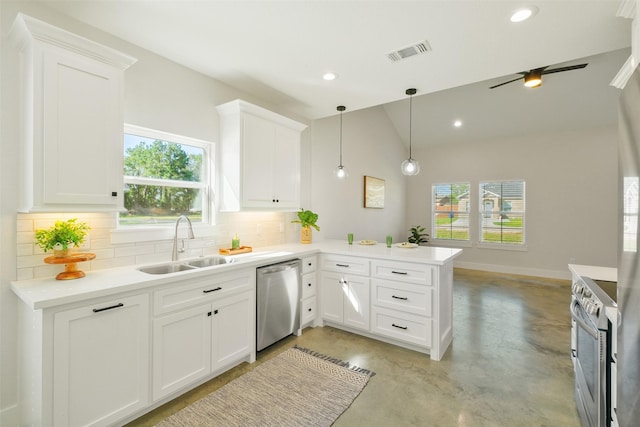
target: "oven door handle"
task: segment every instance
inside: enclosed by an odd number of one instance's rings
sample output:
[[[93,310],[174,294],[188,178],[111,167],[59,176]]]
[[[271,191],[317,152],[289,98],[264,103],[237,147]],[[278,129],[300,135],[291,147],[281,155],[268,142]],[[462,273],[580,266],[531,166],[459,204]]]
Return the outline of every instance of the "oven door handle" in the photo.
[[[576,300],[570,304],[570,310],[572,319],[575,320],[578,325],[593,337],[597,340],[599,338],[598,334],[598,330],[587,324],[582,318],[578,316],[575,310],[575,306],[580,305]]]

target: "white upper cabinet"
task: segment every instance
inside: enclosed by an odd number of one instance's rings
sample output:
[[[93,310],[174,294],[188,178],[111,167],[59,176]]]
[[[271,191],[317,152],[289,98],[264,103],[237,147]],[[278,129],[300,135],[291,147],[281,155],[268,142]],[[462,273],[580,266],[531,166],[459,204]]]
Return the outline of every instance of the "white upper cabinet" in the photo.
[[[300,134],[307,126],[290,119],[241,100],[236,100],[216,107],[220,115],[221,139],[220,211],[255,210],[260,209],[296,211],[300,206]]]
[[[124,70],[134,63],[136,59],[28,16],[18,14],[10,34],[21,54],[22,125],[21,160],[22,170],[20,211],[113,211],[123,207],[123,115],[122,111]]]

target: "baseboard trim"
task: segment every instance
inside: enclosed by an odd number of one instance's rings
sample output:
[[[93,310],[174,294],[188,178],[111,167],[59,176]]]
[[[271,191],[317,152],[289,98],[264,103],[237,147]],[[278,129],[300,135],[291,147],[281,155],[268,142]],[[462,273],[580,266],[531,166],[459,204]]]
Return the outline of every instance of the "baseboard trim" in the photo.
[[[566,271],[548,270],[544,269],[530,268],[479,263],[460,261],[455,260],[454,263],[454,267],[468,269],[501,273],[522,275],[556,279],[571,280],[571,274],[567,267]]]
[[[15,426],[19,425],[18,408],[17,404],[4,408],[0,409],[0,426]]]

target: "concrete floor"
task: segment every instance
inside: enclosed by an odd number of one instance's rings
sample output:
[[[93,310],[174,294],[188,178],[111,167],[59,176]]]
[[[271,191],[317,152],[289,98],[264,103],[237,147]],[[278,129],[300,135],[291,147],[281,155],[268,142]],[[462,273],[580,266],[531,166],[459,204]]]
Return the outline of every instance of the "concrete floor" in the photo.
[[[256,365],[243,364],[133,422],[131,426],[150,426],[192,402],[204,396],[280,352],[297,344],[377,372],[347,411],[336,421],[335,426],[545,426],[580,427],[573,396],[573,372],[569,355],[570,327],[568,307],[570,299],[570,281],[558,280],[456,269],[454,275],[454,340],[442,360],[435,363],[426,355],[331,328],[306,328],[300,337],[290,337],[260,353]]]

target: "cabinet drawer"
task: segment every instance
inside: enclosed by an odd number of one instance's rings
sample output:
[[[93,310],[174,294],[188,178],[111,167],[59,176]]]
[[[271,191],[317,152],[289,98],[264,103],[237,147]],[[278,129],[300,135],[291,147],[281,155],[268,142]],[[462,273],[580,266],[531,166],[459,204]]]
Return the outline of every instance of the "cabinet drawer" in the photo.
[[[302,276],[302,300],[310,297],[316,295],[316,273],[309,273],[311,274],[306,274]]]
[[[316,297],[314,296],[303,300],[301,310],[301,325],[305,325],[311,323],[315,320],[316,314]]]
[[[372,260],[372,277],[418,283],[429,285],[433,285],[433,277],[434,267],[426,264],[399,262],[393,262],[378,260]]]
[[[371,286],[371,302],[374,305],[430,317],[432,316],[432,287],[423,285],[377,279],[372,279]]]
[[[372,309],[371,320],[371,332],[399,340],[422,346],[430,347],[432,342],[432,323],[431,319],[425,317],[374,306]]]
[[[222,275],[214,275],[204,278],[200,278],[183,282],[172,287],[159,290],[154,292],[154,315],[162,314],[183,308],[191,306],[223,296],[240,292],[250,289],[256,277],[245,272],[241,273]]]
[[[327,271],[342,272],[350,274],[368,276],[370,269],[368,259],[349,256],[327,254],[322,256],[322,270]]]
[[[302,275],[312,272],[316,270],[317,258],[316,256],[312,256],[310,257],[306,257],[302,259]]]

